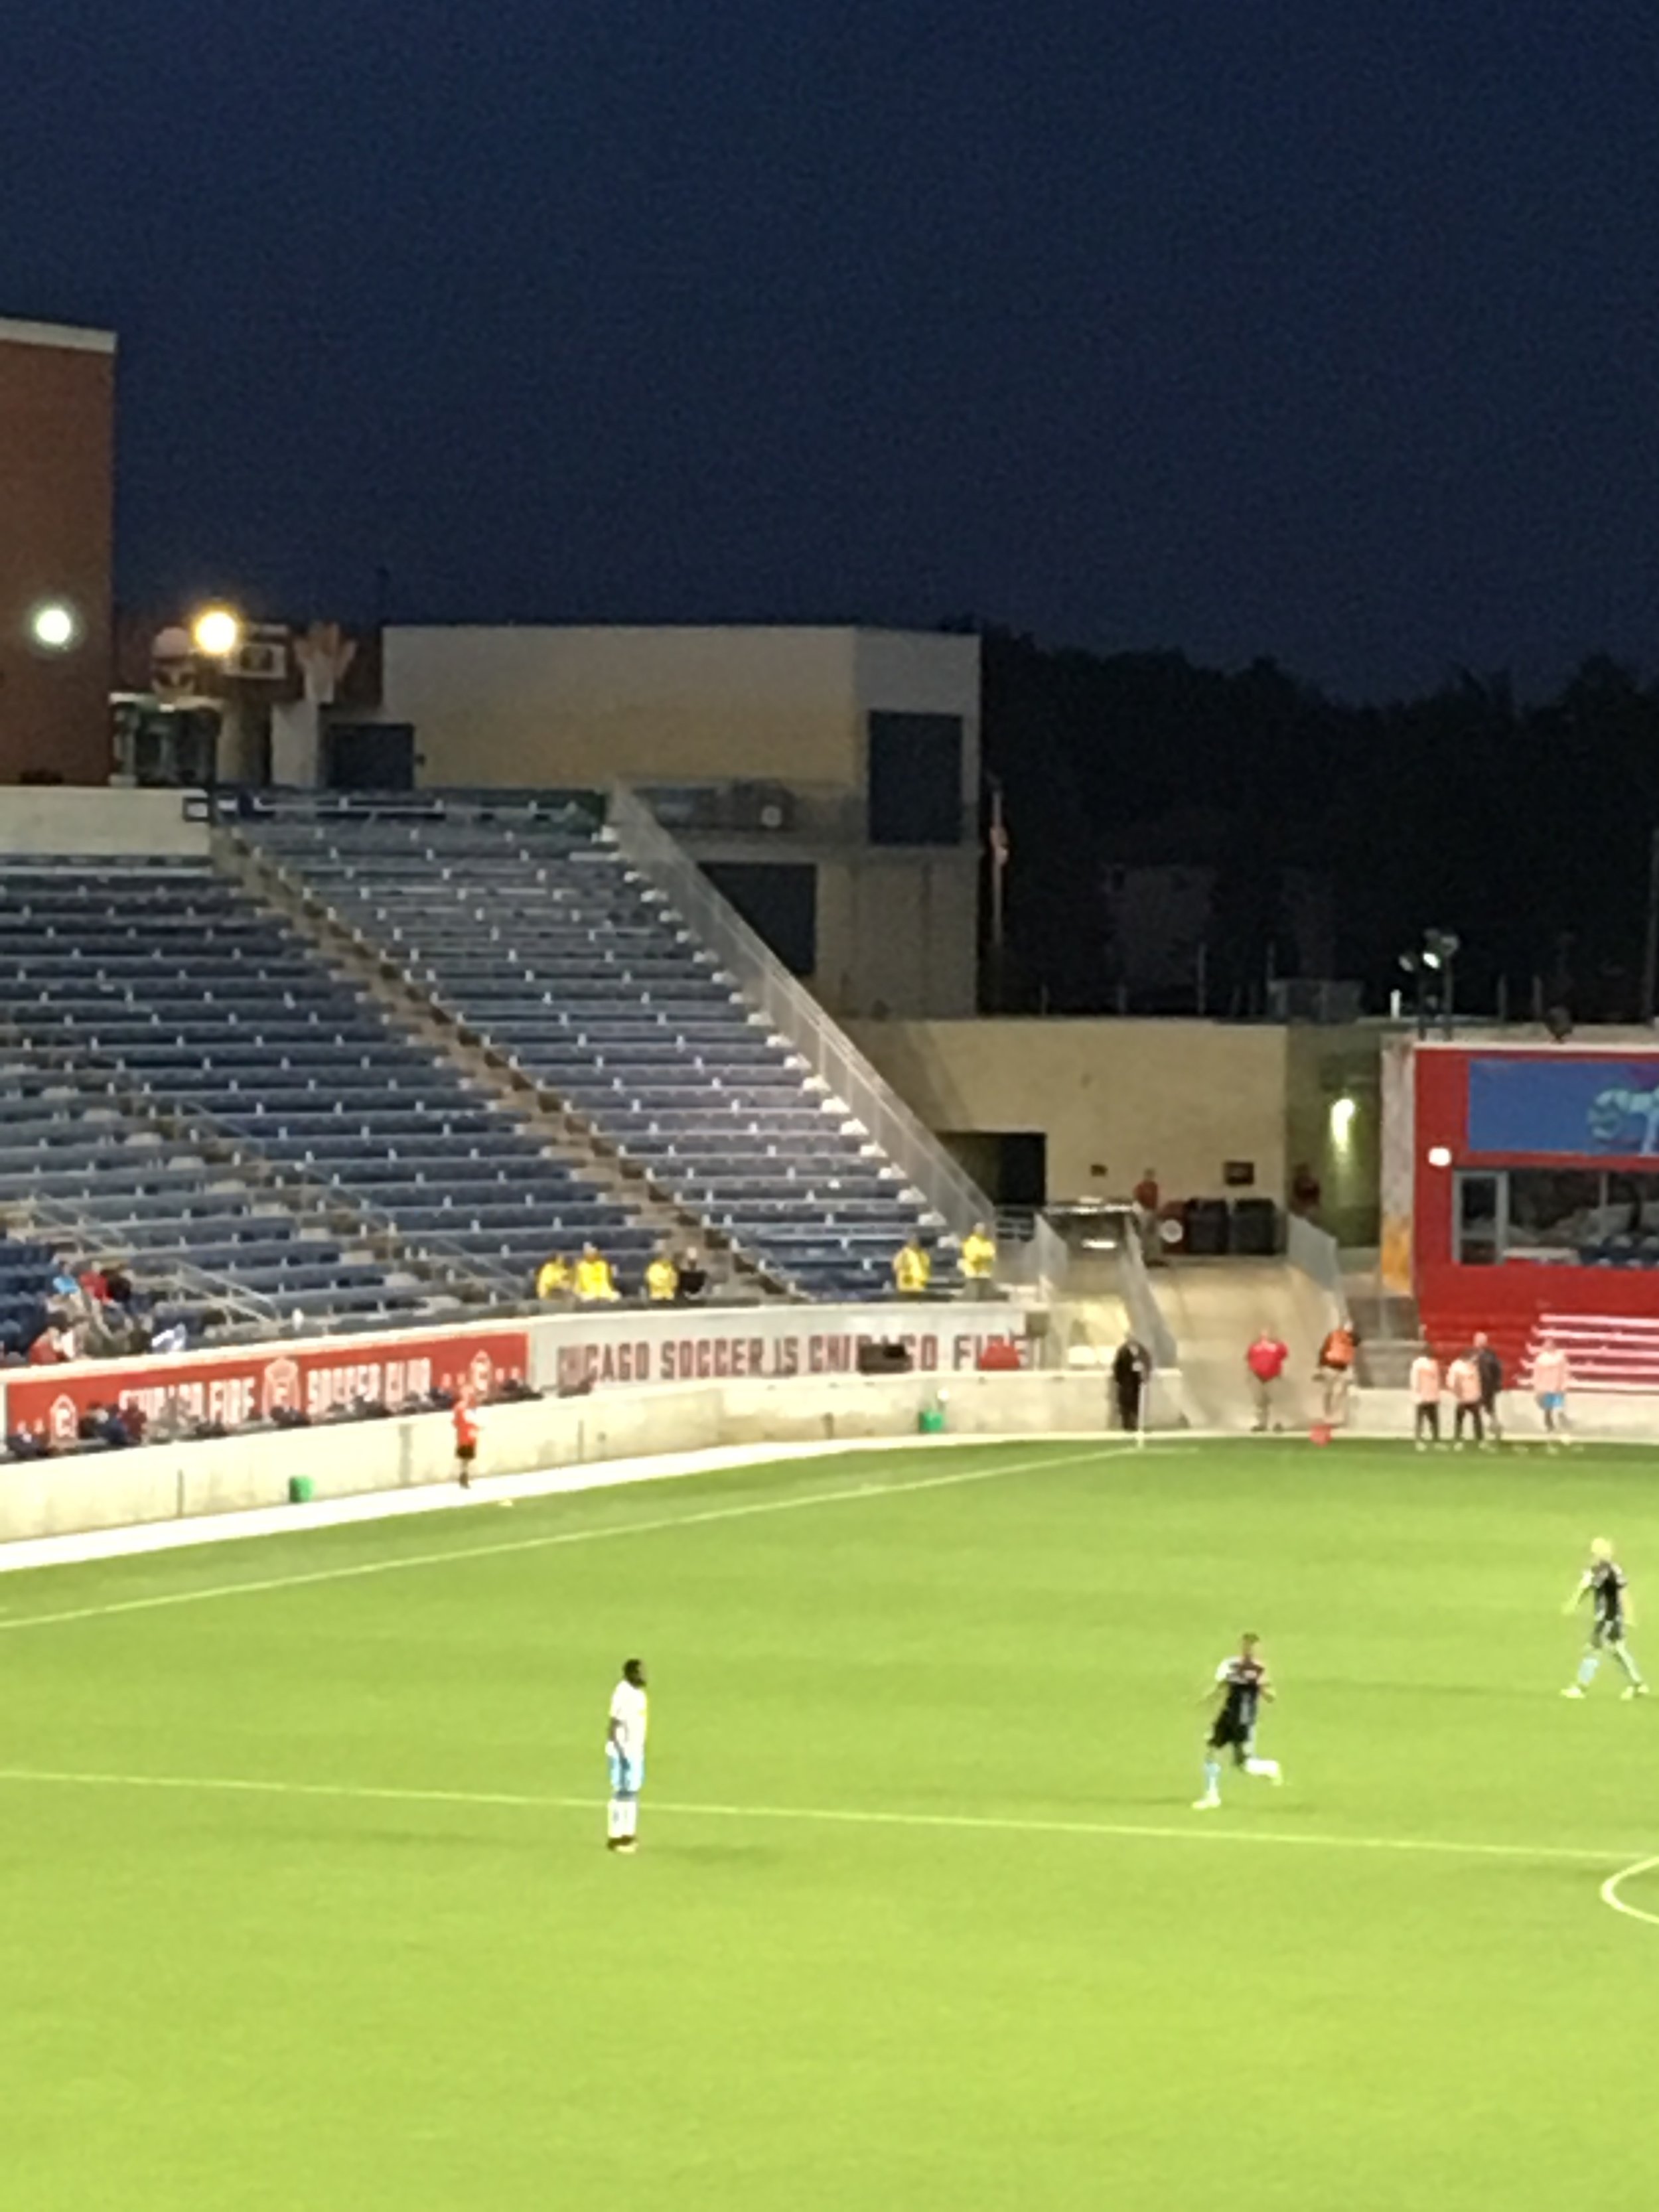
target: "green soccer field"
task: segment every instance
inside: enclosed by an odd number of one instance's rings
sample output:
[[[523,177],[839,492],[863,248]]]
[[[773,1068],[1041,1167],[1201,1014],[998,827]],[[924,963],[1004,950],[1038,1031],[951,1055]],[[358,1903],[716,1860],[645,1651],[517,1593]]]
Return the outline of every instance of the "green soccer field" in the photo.
[[[1640,2164],[1659,2024],[1659,1869],[1623,1889],[1655,1923],[1609,1911],[1601,1883],[1659,1847],[1659,1700],[1623,1704],[1611,1669],[1581,1705],[1560,1699],[1580,1644],[1559,1611],[1592,1534],[1608,1533],[1659,1621],[1659,1480],[1642,1452],[1425,1459],[1380,1446],[1158,1445],[1146,1452],[1004,1443],[822,1460],[0,1578],[4,1835],[0,2076],[7,2084],[7,2201],[33,2212],[163,2207],[169,2212],[545,2212],[549,2206],[1053,2208],[1556,2208],[1607,2159]],[[1222,1812],[1198,1815],[1201,1689],[1243,1627],[1260,1628],[1281,1689],[1261,1733],[1288,1786],[1229,1779]],[[617,1662],[637,1650],[652,1668],[653,1736],[637,1859],[604,1850],[602,1737]]]

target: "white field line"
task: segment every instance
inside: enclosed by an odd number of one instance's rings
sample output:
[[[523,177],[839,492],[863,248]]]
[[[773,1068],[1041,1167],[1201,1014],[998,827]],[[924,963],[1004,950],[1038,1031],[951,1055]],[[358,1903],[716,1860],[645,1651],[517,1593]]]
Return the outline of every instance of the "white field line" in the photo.
[[[646,1797],[647,1815],[725,1821],[795,1823],[916,1831],[1248,1844],[1389,1854],[1600,1865],[1621,1854],[1620,1850],[1450,1838],[1360,1836],[1226,1826],[1207,1819],[1179,1825],[873,1809],[665,1802]],[[0,1785],[112,1789],[515,1810],[600,1813],[604,1799],[526,1793],[296,1782],[252,1778],[138,1775],[0,1768]],[[1602,1896],[1617,1909],[1649,1919],[1607,1894],[1620,1881],[1659,1862],[1650,1857],[1626,1867],[1603,1886]]]
[[[289,1589],[615,1539],[671,1531],[820,1506],[859,1502],[983,1482],[1043,1469],[1133,1455],[1134,1446],[1095,1446],[1086,1450],[1057,1453],[893,1483],[850,1481],[835,1490],[762,1499],[687,1513],[404,1555],[42,1613],[0,1616],[0,1633],[150,1611],[220,1599]]]
[[[1649,1856],[1626,1866],[1607,1878],[1601,1887],[1600,1894],[1602,1902],[1621,1915],[1659,1926],[1659,1914],[1629,1904],[1620,1893],[1621,1884],[1659,1867],[1659,1856]]]

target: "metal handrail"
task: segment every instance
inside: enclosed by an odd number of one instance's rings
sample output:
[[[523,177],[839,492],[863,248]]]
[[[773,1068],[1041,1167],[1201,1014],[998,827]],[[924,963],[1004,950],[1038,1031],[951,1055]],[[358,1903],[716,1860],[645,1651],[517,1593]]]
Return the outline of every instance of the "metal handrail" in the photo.
[[[212,1301],[252,1322],[280,1325],[282,1311],[273,1299],[215,1271],[181,1261],[156,1264],[141,1248],[133,1247],[133,1268],[146,1291]],[[84,1257],[94,1259],[100,1249],[123,1246],[127,1242],[112,1231],[118,1224],[81,1212],[60,1201],[29,1195],[17,1202],[17,1214],[27,1226],[57,1231],[80,1247]]]
[[[662,893],[681,921],[731,975],[738,990],[788,1041],[838,1103],[958,1240],[995,1214],[992,1203],[938,1139],[713,884],[632,790],[618,786],[610,793],[606,823],[623,857]]]

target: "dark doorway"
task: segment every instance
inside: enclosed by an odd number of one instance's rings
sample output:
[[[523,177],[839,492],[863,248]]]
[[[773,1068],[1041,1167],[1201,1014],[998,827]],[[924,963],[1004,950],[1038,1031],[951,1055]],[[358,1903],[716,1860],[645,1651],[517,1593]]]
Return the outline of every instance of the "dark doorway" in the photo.
[[[817,869],[809,864],[712,862],[704,864],[703,872],[793,975],[811,975],[816,969],[816,917]]]
[[[997,1207],[1041,1209],[1047,1201],[1046,1133],[1040,1132],[940,1132],[941,1140]]]
[[[412,725],[368,722],[364,724],[337,724],[327,731],[325,739],[327,787],[335,790],[407,791],[415,789],[415,732]]]

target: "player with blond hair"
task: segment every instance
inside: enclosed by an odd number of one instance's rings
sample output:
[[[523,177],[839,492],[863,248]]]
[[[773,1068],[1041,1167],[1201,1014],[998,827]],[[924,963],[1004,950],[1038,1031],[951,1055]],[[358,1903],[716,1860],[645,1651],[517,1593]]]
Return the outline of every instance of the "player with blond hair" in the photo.
[[[1598,1671],[1603,1650],[1609,1650],[1627,1679],[1623,1698],[1628,1701],[1650,1692],[1626,1644],[1626,1629],[1634,1623],[1634,1613],[1627,1597],[1627,1578],[1616,1560],[1612,1541],[1603,1536],[1591,1541],[1589,1562],[1563,1609],[1570,1616],[1588,1595],[1592,1607],[1589,1641],[1575,1680],[1561,1692],[1565,1698],[1582,1700]]]

